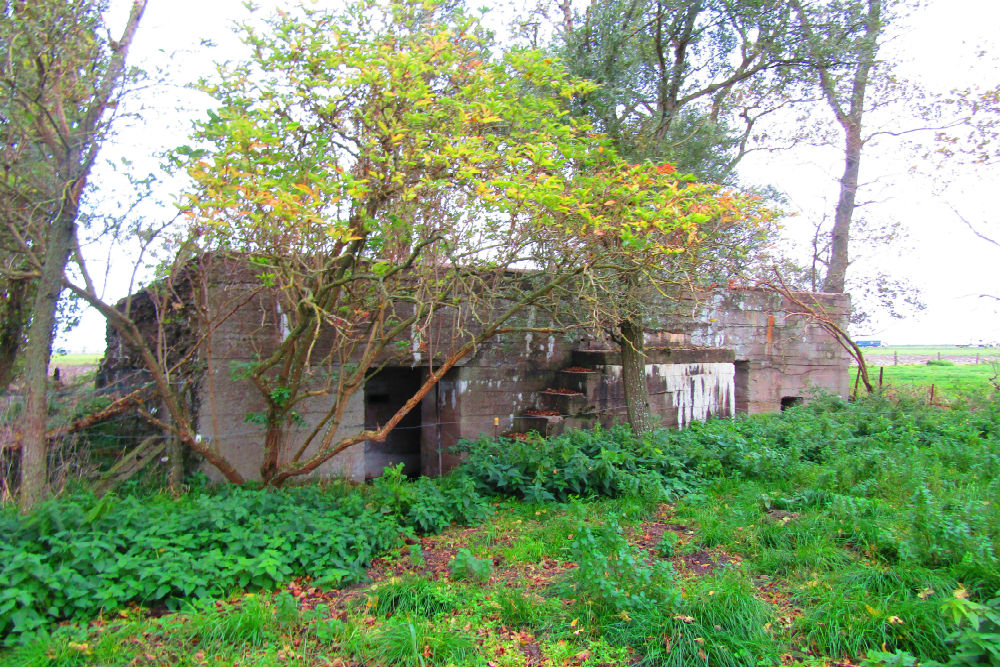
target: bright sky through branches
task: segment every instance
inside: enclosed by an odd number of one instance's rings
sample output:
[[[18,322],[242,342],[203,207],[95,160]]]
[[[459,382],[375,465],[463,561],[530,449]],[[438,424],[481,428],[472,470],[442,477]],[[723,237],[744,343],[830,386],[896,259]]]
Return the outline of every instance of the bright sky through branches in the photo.
[[[876,265],[907,276],[922,288],[929,309],[915,317],[868,331],[855,331],[895,343],[962,343],[983,340],[1000,342],[999,302],[978,298],[981,292],[1000,294],[1000,252],[976,238],[950,210],[952,205],[968,219],[1000,230],[992,194],[1000,175],[997,166],[927,175],[916,154],[880,154],[877,146],[863,156],[861,181],[873,184],[859,199],[875,201],[858,212],[871,218],[899,219],[910,232],[910,249],[883,249],[852,271]],[[133,64],[151,71],[163,69],[169,82],[141,95],[141,119],[124,129],[114,144],[106,147],[104,158],[126,157],[151,169],[157,152],[185,142],[190,120],[203,114],[209,99],[183,86],[212,73],[212,61],[239,57],[241,47],[230,26],[248,15],[241,0],[151,0],[132,52]],[[1000,3],[995,0],[931,0],[909,20],[909,29],[894,38],[887,51],[901,63],[901,73],[938,92],[973,85],[993,88],[1000,83]],[[790,237],[808,236],[809,220],[832,210],[843,153],[834,150],[800,148],[793,151],[749,157],[740,169],[747,181],[773,184],[789,194],[789,211],[798,214],[785,224]],[[88,314],[79,328],[61,338],[60,347],[70,351],[103,352],[103,319]],[[92,254],[94,275],[108,275],[108,296],[121,297],[116,291],[128,285],[132,262],[119,251],[112,262],[96,248]],[[112,0],[111,24],[124,21],[122,0]],[[124,199],[129,194],[119,185],[105,187],[108,199]],[[145,215],[174,216],[169,207],[146,210]],[[494,11],[497,22],[514,13],[507,7]],[[271,0],[258,1],[264,9],[280,4]],[[101,183],[117,182],[109,172]]]

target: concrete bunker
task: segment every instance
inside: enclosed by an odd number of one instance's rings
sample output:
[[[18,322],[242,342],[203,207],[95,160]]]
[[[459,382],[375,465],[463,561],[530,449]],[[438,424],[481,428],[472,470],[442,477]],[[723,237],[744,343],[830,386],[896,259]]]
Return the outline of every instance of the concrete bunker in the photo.
[[[625,417],[620,355],[613,343],[595,334],[571,329],[547,336],[505,334],[483,343],[448,372],[382,442],[368,441],[342,451],[315,469],[316,476],[340,476],[359,481],[381,475],[386,466],[402,464],[407,476],[445,474],[461,459],[451,448],[461,440],[534,431],[552,435],[567,429],[622,423]],[[684,298],[647,325],[646,369],[652,412],[662,427],[682,427],[702,419],[776,411],[806,401],[813,388],[844,396],[849,392],[847,353],[820,327],[795,311],[795,302],[761,290],[716,289]],[[191,357],[190,399],[196,432],[248,479],[258,479],[262,457],[260,427],[247,424],[246,414],[265,409],[261,399],[232,369],[246,366],[270,352],[281,341],[282,329],[274,298],[250,272],[211,273],[202,290],[207,312],[227,315],[205,323],[193,308],[182,312],[171,325],[178,327],[176,354]],[[418,339],[400,338],[398,348],[414,351],[389,362],[346,401],[333,441],[384,424],[412,397],[452,343],[453,331],[466,330],[471,323],[453,320],[459,311],[449,311]],[[123,392],[146,377],[139,357],[111,329],[101,373],[102,384]],[[288,427],[289,450],[294,451],[327,416],[332,395],[319,392],[300,406],[300,420]],[[846,294],[808,295],[837,321],[846,322],[849,304]],[[317,368],[313,380],[318,384],[337,374],[337,364]],[[532,310],[523,317],[534,329],[545,326],[545,312]],[[142,324],[155,334],[155,307],[140,311]],[[328,341],[321,336],[315,354],[322,356]],[[318,446],[315,439],[303,452],[307,458]],[[205,472],[216,478],[215,470],[206,466]]]

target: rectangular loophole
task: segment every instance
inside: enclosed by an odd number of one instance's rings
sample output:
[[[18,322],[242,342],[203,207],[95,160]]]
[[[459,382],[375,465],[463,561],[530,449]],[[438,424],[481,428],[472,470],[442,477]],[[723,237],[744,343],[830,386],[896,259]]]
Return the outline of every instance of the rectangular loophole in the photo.
[[[803,404],[803,398],[798,396],[786,396],[781,398],[781,410],[783,411],[789,408]]]

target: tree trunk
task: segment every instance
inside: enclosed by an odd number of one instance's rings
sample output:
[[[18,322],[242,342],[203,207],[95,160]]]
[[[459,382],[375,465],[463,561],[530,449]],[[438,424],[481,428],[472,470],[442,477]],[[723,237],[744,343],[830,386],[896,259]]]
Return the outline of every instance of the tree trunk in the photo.
[[[651,423],[649,390],[645,371],[644,328],[630,316],[620,323],[620,347],[622,362],[622,377],[628,422],[633,432],[638,435],[650,431],[652,427]]]
[[[284,431],[280,422],[280,417],[268,411],[269,418],[265,436],[264,459],[260,470],[262,482],[269,484],[279,471],[279,455],[284,445]]]
[[[184,456],[184,447],[175,433],[165,432],[166,442],[165,451],[168,461],[168,484],[172,493],[179,494],[182,489],[185,475]],[[169,416],[169,410],[165,405],[161,409]]]
[[[71,249],[80,188],[77,182],[67,185],[69,192],[63,203],[63,208],[47,234],[44,261],[33,301],[31,321],[28,330],[24,369],[26,402],[22,446],[20,504],[23,510],[28,509],[45,497],[47,484],[47,457],[48,453],[47,422],[48,417],[47,394],[48,371],[58,299],[62,290],[64,269]]]
[[[0,389],[5,389],[14,378],[16,361],[20,352],[25,328],[28,322],[29,280],[10,279],[7,285],[7,294],[0,323]]]
[[[849,235],[855,204],[862,146],[859,124],[852,123],[845,126],[845,167],[840,183],[840,189],[831,236],[831,244],[830,259],[826,278],[823,285],[823,291],[829,293],[839,293],[845,291],[846,274],[849,262]]]

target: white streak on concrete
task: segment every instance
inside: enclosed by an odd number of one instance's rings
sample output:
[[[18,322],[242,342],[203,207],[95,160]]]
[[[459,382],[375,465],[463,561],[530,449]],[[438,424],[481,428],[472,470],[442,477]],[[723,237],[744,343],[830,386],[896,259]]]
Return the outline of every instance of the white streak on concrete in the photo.
[[[530,355],[531,353],[531,346],[534,337],[532,332],[528,332],[525,337],[525,354]],[[533,307],[529,309],[526,324],[529,327],[534,326],[536,315],[536,308]]]
[[[672,393],[673,404],[677,409],[677,425],[682,428],[694,421],[703,421],[710,416],[733,416],[735,412],[735,366],[731,363],[692,363],[688,364],[655,364],[651,370],[666,379],[667,390]]]
[[[280,303],[277,306],[279,314],[279,328],[281,341],[285,340],[291,332],[290,323],[287,313],[282,309]]]
[[[422,354],[420,351],[421,343],[422,343],[420,330],[415,325],[411,325],[411,349],[413,357],[413,365],[415,366],[421,363],[422,358]]]

